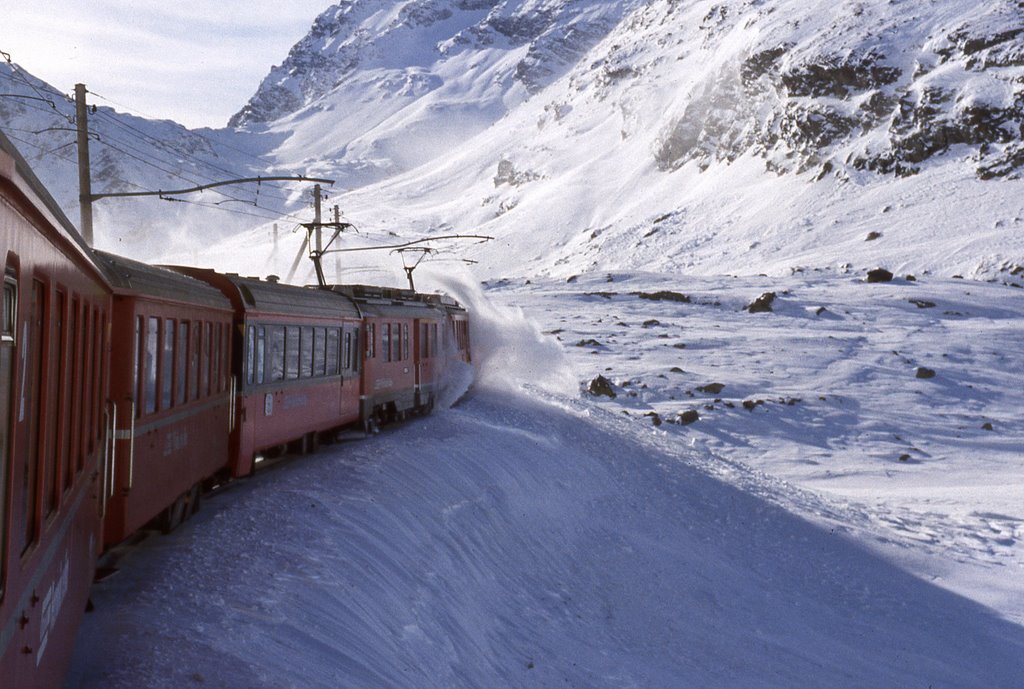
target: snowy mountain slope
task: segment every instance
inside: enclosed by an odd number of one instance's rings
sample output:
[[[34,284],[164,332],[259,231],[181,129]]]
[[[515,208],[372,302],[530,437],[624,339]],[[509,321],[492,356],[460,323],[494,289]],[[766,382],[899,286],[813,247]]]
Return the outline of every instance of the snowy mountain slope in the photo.
[[[87,102],[97,107],[89,113],[90,145],[93,193],[175,190],[237,178],[302,173],[301,168],[277,169],[261,154],[275,143],[272,135],[208,129],[191,131],[173,122],[147,119],[118,111],[99,94],[87,93]],[[170,202],[154,198],[107,198],[94,202],[96,246],[143,259],[164,251],[187,251],[196,244],[222,239],[269,220],[282,219],[281,214],[306,208],[309,186],[269,183],[222,187],[197,194],[176,196]],[[79,221],[79,198],[74,103],[62,92],[37,79],[20,66],[0,63],[0,127],[16,144],[76,226]]]
[[[1020,256],[1021,182],[978,183],[987,169],[1012,158],[1019,137],[1019,36],[1012,32],[987,37],[1002,21],[1012,23],[1020,14],[1016,5],[986,5],[987,13],[962,3],[939,3],[923,18],[908,5],[874,5],[868,21],[852,12],[835,26],[822,27],[809,19],[830,15],[803,4],[723,5],[724,20],[704,17],[704,4],[655,3],[632,13],[568,75],[443,160],[338,199],[351,216],[376,227],[408,227],[425,232],[447,226],[477,230],[499,237],[492,250],[471,255],[483,261],[485,274],[549,272],[563,277],[582,269],[576,257],[588,257],[584,268],[780,272],[803,266],[812,256],[818,267],[852,264],[863,269],[880,261],[894,268],[995,276]],[[823,121],[849,115],[867,100],[880,99],[894,107],[886,116],[864,114],[841,135],[827,140],[812,135]],[[832,65],[826,53],[866,55],[865,44],[887,41],[873,48],[888,71],[873,77],[850,66],[849,60]],[[926,116],[907,106],[942,74],[946,105]],[[763,52],[783,43],[789,47],[760,71],[753,70]],[[961,117],[999,122],[994,128],[979,125],[969,137]],[[917,60],[943,62],[926,74],[911,67]],[[987,116],[971,105],[985,98],[996,104]],[[875,245],[862,241],[871,232],[881,232],[887,238]],[[961,138],[995,137],[957,145],[956,129]]]
[[[710,274],[737,271],[783,273],[806,265],[898,268],[1004,279],[1020,263],[1022,80],[1024,11],[1018,2],[935,0],[924,12],[915,3],[807,3],[794,0],[701,2],[411,0],[399,4],[363,0],[339,3],[321,16],[232,121],[241,128],[191,134],[167,123],[152,123],[152,134],[178,151],[169,157],[149,140],[140,152],[97,145],[99,179],[165,189],[195,165],[189,150],[241,173],[293,172],[337,179],[333,199],[353,222],[371,235],[416,237],[438,231],[479,230],[499,240],[468,256],[480,262],[479,275],[532,274],[568,275],[585,269],[650,269]],[[105,200],[98,205],[101,245],[148,259],[193,262],[192,245],[226,242],[210,254],[211,266],[256,273],[287,273],[288,268],[238,265],[246,243],[271,241],[267,211],[288,213],[278,224],[308,221],[307,196],[293,186],[288,190],[232,190],[232,200],[211,193],[197,199],[219,210],[159,202]],[[40,173],[74,209],[72,168],[59,153],[39,156]],[[31,123],[12,122],[24,137],[52,125],[33,110]],[[68,143],[59,137],[35,143],[47,152]],[[149,133],[151,124],[125,117],[125,123]],[[133,157],[161,159],[162,173]],[[869,245],[861,238],[879,231],[885,240]],[[98,132],[115,145],[125,136]],[[5,98],[8,111],[25,107]]]

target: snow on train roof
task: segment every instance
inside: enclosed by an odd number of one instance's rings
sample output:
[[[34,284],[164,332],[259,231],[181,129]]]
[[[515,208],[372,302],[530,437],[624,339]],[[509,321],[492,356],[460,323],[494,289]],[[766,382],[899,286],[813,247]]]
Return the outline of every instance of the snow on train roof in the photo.
[[[277,282],[275,278],[263,280],[257,277],[244,277],[232,274],[222,276],[237,288],[246,309],[252,309],[298,315],[322,315],[326,313],[334,317],[342,317],[361,318],[360,310],[350,298],[312,287],[301,287]]]
[[[98,265],[114,288],[116,294],[148,297],[227,309],[231,308],[229,300],[214,288],[203,282],[169,269],[144,263],[98,250],[94,250],[93,254]]]
[[[452,312],[465,310],[455,300],[446,295],[420,293],[410,289],[352,284],[336,284],[328,286],[329,291],[345,295],[354,300],[366,314],[376,316],[403,315],[408,316],[408,308],[421,308],[425,310],[441,310]]]

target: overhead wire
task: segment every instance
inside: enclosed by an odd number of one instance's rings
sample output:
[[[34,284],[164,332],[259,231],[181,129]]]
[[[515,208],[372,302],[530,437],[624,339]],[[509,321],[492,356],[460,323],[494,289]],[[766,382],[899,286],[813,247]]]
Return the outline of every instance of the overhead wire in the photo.
[[[215,179],[198,169],[187,172],[181,167],[182,159],[189,160],[194,168],[206,168],[234,177],[239,177],[238,173],[189,152],[177,145],[154,136],[110,113],[94,108],[97,119],[119,128],[127,135],[145,143],[149,149],[155,149],[174,156],[176,160],[170,161],[155,154],[154,150],[142,150],[122,137],[114,137],[107,133],[98,139],[99,143],[127,157],[167,175],[196,184],[197,180],[210,181]],[[302,219],[294,215],[258,205],[260,196],[286,202],[293,201],[290,197],[265,191],[261,187],[284,190],[289,187],[268,182],[259,184],[253,199],[240,198],[220,189],[215,191],[226,199],[220,202],[207,203],[162,197],[166,200],[180,201],[207,208],[265,219],[291,218],[301,223]],[[3,58],[10,66],[11,74],[0,73],[0,77],[28,86],[41,101],[50,104],[50,110],[29,102],[21,104],[37,111],[57,115],[71,124],[75,123],[75,117],[61,112],[56,103],[74,101],[69,96],[44,83],[41,90],[17,69],[8,53],[0,51]],[[230,149],[263,164],[267,161],[242,149],[187,129],[188,133],[205,141],[211,146]],[[58,152],[72,143],[50,150],[19,137],[11,137],[38,151],[40,156],[51,155],[74,165],[76,161]],[[221,207],[220,204],[232,201],[251,205],[273,215],[260,214]],[[92,96],[127,109],[132,109],[90,90]],[[146,190],[140,185],[115,178],[117,182],[139,189]],[[46,93],[56,99],[48,98]]]

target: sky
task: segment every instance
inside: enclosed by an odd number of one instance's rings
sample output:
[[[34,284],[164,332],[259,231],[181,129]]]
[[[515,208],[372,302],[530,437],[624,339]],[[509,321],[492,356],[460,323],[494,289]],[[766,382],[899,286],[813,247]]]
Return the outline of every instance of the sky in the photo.
[[[335,3],[328,0],[222,0],[218,2],[141,0],[126,3],[121,0],[5,0],[0,26],[0,49],[22,68],[60,90],[71,92],[75,83],[83,83],[99,98],[95,102],[149,117],[171,119],[191,127],[220,127],[247,102],[271,67],[282,62],[291,47],[307,33],[317,15]]]

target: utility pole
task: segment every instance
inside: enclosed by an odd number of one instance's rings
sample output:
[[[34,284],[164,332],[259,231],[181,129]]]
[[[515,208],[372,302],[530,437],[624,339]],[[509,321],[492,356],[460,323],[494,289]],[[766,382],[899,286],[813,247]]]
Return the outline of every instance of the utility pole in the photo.
[[[86,99],[86,86],[80,83],[75,85],[76,124],[77,130],[78,168],[80,192],[80,227],[84,240],[88,246],[92,247],[94,239],[93,234],[93,223],[90,162],[88,143],[89,137]]]

